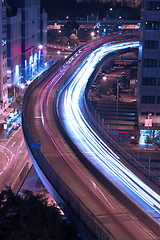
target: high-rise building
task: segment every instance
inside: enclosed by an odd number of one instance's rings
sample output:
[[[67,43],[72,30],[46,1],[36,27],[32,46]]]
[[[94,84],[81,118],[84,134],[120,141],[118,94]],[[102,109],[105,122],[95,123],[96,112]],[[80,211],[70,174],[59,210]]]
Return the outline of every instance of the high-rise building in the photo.
[[[19,81],[12,79],[11,81],[13,84],[17,81],[17,83],[21,82],[21,83],[25,82],[28,78],[33,76],[39,69],[43,63],[43,44],[46,52],[46,39],[43,33],[41,36],[41,26],[45,25],[40,23],[42,19],[46,21],[46,15],[44,10],[41,15],[40,6],[40,0],[16,0],[18,1],[11,0],[7,0],[9,6],[13,9],[20,9],[21,13],[17,12],[17,14],[14,18],[15,24],[13,24],[13,15],[8,22],[8,40],[11,44],[13,39],[15,39],[17,35],[13,33],[13,29],[17,23],[17,32],[18,30],[18,25],[19,27],[18,37],[20,33],[21,44],[16,46],[19,47],[21,54],[21,64],[18,63],[19,56],[17,56],[17,61],[12,64],[9,64],[8,67],[11,68],[11,72],[16,69],[18,76]],[[20,13],[21,14],[20,25],[19,23],[19,19]],[[13,49],[10,49],[11,54],[14,53]],[[11,56],[12,61],[16,56]],[[12,73],[12,77],[16,76]],[[18,44],[18,38],[16,43]],[[9,45],[12,47],[13,48],[13,45]],[[43,37],[43,39],[40,38]]]
[[[40,32],[40,42],[42,43],[43,47],[43,59],[44,61],[47,57],[47,14],[44,9],[42,9],[41,16]]]
[[[138,89],[138,94],[137,92],[138,100],[138,112],[139,118],[140,134],[144,136],[144,140],[147,136],[152,139],[156,138],[157,134],[159,134],[158,129],[160,129],[160,0],[143,0],[142,3],[141,29],[140,43],[139,52],[139,66]]]
[[[21,19],[22,17],[20,8],[12,8],[8,6],[7,11],[7,67],[8,87],[12,87],[20,85],[22,76],[21,73]]]
[[[8,106],[8,98],[7,81],[7,38],[6,33],[7,35],[6,28],[6,5],[5,0],[1,0],[0,5],[0,44],[1,42],[0,47],[0,115]]]

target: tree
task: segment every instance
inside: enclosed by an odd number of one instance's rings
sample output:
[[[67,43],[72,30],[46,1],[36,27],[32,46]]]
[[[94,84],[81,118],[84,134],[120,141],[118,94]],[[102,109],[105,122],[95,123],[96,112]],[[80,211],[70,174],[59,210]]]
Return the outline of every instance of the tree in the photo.
[[[14,194],[10,187],[8,187],[0,193],[0,239],[7,240],[22,240],[20,239],[27,240],[59,240],[57,239],[66,240],[76,240],[81,239],[77,236],[76,231],[72,225],[67,223],[67,222],[62,220],[59,209],[53,204],[50,206],[47,205],[47,200],[44,195],[38,195],[40,194],[35,195],[30,191],[24,191],[22,196]]]
[[[60,43],[62,46],[63,47],[67,45],[69,41],[68,37],[64,36],[62,38],[61,36]]]
[[[69,39],[71,47],[72,46],[74,46],[79,44],[79,40],[77,36],[73,33],[74,34],[71,34]]]

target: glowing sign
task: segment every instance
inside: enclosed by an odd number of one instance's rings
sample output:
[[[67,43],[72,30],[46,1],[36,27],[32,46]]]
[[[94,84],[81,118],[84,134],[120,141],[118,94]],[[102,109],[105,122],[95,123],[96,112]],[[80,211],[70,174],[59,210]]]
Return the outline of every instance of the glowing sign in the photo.
[[[145,126],[150,127],[152,127],[152,119],[145,119]]]

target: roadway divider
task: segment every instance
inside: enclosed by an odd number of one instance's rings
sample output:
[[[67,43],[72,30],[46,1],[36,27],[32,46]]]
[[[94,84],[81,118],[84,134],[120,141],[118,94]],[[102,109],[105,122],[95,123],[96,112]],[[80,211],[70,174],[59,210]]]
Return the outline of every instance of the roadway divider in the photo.
[[[37,86],[39,84],[48,77],[52,74],[56,67],[58,68],[59,64],[63,64],[61,63],[57,63],[57,65],[50,68],[42,75],[44,76],[39,77],[32,82],[27,89],[24,96],[23,100],[22,123],[22,127],[24,136],[26,143],[26,144],[35,160],[39,167],[50,183],[61,197],[64,201],[74,212],[84,224],[87,229],[94,235],[97,240],[116,240],[116,238],[111,234],[110,230],[106,229],[103,225],[95,215],[95,213],[91,212],[84,204],[74,193],[65,182],[61,179],[60,174],[55,171],[53,166],[47,160],[43,154],[40,148],[35,148],[35,141],[30,132],[27,125],[25,118],[25,104],[27,104],[27,99]],[[57,117],[56,119],[57,123],[60,128],[60,124]]]
[[[40,148],[34,148],[35,141],[34,140],[28,129],[27,125],[25,121],[25,118],[22,114],[22,126],[25,140],[27,145],[30,150],[32,155],[37,163],[39,167],[46,177],[50,183],[61,197],[64,201],[74,212],[81,220],[90,232],[95,236],[97,240],[116,240],[116,238],[112,235],[110,231],[104,227],[95,215],[95,214],[88,209],[84,204],[74,193],[65,182],[61,179],[60,174],[56,173],[53,166],[49,163],[43,154]]]
[[[59,173],[55,172],[54,167],[47,160],[43,154],[40,148],[35,148],[33,147],[35,143],[34,139],[29,131],[27,124],[25,120],[25,108],[24,106],[22,117],[22,126],[26,143],[30,150],[39,167],[51,184],[66,203],[77,215],[84,223],[88,229],[92,232],[97,239],[105,240],[109,239],[112,240],[117,239],[110,233],[109,229],[106,229],[93,212],[90,211],[83,203],[74,193],[69,187],[61,178]],[[146,213],[138,206],[133,202],[119,189],[105,177],[103,175],[96,167],[91,164],[77,148],[63,128],[59,119],[56,111],[56,121],[59,128],[67,142],[82,162],[101,183],[115,196],[124,204],[137,216],[148,226],[153,228],[155,232],[159,231],[159,228],[156,222]],[[52,74],[52,70],[49,69],[43,76],[40,80],[36,79],[34,83],[27,89],[24,99],[23,106],[27,103],[27,99],[32,91],[36,88],[36,86],[48,76],[48,77]],[[102,130],[100,126],[99,127],[95,121],[93,121],[100,131]],[[86,110],[89,111],[87,105],[86,101],[85,99]]]
[[[93,174],[104,187],[111,192],[111,194],[117,198],[126,207],[141,221],[149,228],[153,228],[151,229],[158,235],[160,231],[160,227],[158,223],[140,207],[133,201],[129,198],[115,185],[100,172],[81,152],[74,143],[63,127],[63,126],[60,120],[57,115],[56,122],[59,129],[67,143],[75,154],[89,171]],[[95,125],[100,131],[101,129],[97,124],[95,121]],[[100,222],[99,221],[95,216],[96,221]],[[109,234],[109,230],[106,229],[108,233]],[[91,216],[94,217],[94,216],[95,215]]]

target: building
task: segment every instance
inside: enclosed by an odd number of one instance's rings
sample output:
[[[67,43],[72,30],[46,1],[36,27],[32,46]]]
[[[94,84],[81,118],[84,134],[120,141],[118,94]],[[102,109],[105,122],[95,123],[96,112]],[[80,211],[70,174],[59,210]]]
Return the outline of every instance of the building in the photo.
[[[146,142],[146,139],[150,139],[150,141],[156,141],[160,135],[159,128],[160,130],[160,0],[153,1],[151,0],[143,0],[142,5],[141,30],[139,53],[139,62],[138,93],[137,98],[138,96],[138,107],[139,123],[141,140]]]
[[[46,53],[47,39],[45,36],[45,30],[43,31],[40,29],[48,24],[46,23],[42,23],[43,20],[46,21],[46,14],[44,10],[41,14],[40,7],[40,0],[18,0],[16,1],[12,0],[8,0],[8,8],[14,9],[19,9],[16,15],[9,15],[7,30],[8,28],[8,42],[11,46],[8,46],[9,52],[9,57],[11,62],[8,61],[8,74],[10,71],[12,78],[10,81],[11,85],[24,83],[30,78],[38,72],[40,68],[43,64],[43,44],[44,46],[44,50]],[[17,55],[19,54],[14,52],[14,40],[16,47],[21,51],[21,56]],[[16,39],[18,33],[20,42],[18,44],[18,39]],[[17,33],[16,35],[13,29],[15,26]]]
[[[8,86],[9,88],[20,85],[22,76],[21,73],[21,19],[22,17],[20,8],[12,8],[8,6],[7,13],[7,68]]]
[[[8,107],[8,98],[7,81],[7,41],[6,16],[6,4],[5,0],[1,0],[0,9],[0,43],[1,41],[0,48],[0,114],[2,114],[4,110]]]
[[[40,42],[42,43],[43,47],[43,61],[44,59],[44,62],[47,57],[47,14],[44,9],[42,9],[41,16],[40,32]]]

